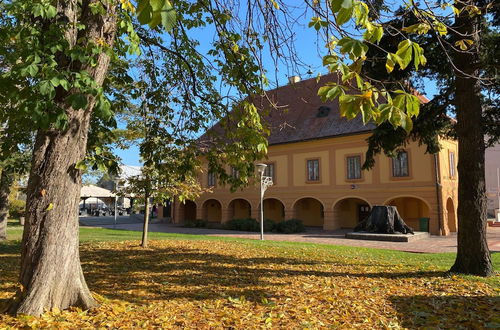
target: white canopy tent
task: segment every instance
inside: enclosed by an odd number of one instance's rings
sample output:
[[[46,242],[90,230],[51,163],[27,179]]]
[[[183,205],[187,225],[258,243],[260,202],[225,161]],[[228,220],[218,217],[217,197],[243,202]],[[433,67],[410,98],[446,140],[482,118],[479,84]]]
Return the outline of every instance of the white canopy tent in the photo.
[[[116,195],[110,190],[93,185],[83,185],[81,189],[81,193],[80,197],[83,198],[88,198],[92,197],[101,198],[114,198]]]

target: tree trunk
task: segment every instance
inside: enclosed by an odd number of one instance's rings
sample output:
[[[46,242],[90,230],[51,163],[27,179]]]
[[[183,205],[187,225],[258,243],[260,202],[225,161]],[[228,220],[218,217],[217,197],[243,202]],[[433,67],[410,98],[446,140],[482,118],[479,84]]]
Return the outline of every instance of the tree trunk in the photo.
[[[149,215],[150,203],[149,199],[149,194],[146,194],[145,203],[144,223],[143,226],[142,241],[141,246],[146,248],[148,245],[148,233]]]
[[[354,229],[355,232],[362,231],[373,233],[394,234],[398,232],[404,234],[414,234],[413,229],[406,225],[406,224],[399,214],[398,209],[394,206],[381,206],[377,205],[372,207],[369,216],[360,222]]]
[[[88,105],[85,110],[74,110],[61,99],[58,104],[64,108],[68,117],[68,123],[65,130],[39,130],[36,137],[27,192],[26,222],[23,236],[20,279],[21,288],[9,307],[9,312],[37,315],[54,308],[65,309],[73,305],[86,309],[97,305],[88,288],[83,275],[79,255],[79,240],[78,207],[81,184],[81,173],[74,165],[85,157],[90,119],[95,100],[91,95],[87,95]],[[89,4],[98,0],[83,1],[80,6],[78,0],[60,2],[59,12],[73,22],[82,23],[86,28],[81,32],[69,29],[64,36],[70,45],[100,38],[109,45],[114,45],[116,18],[114,3],[101,2],[107,11],[105,15],[92,14],[89,9]],[[75,71],[86,70],[99,86],[102,85],[110,60],[107,54],[102,52],[96,56],[97,66],[83,65],[74,67]]]
[[[7,239],[7,222],[9,215],[9,201],[8,199],[10,191],[10,187],[12,182],[12,178],[10,173],[5,169],[1,171],[0,180],[0,241]]]
[[[459,147],[459,153],[458,172],[459,176],[458,199],[458,244],[456,260],[450,271],[460,273],[488,276],[493,274],[491,258],[486,239],[486,209],[485,180],[485,150],[484,135],[482,127],[481,89],[480,82],[477,78],[480,74],[479,69],[480,29],[480,16],[470,17],[465,9],[456,19],[455,26],[458,32],[468,36],[457,36],[457,39],[469,38],[474,40],[474,47],[468,52],[455,52],[454,57],[454,63],[461,72],[456,69],[455,93],[457,116],[457,132]]]

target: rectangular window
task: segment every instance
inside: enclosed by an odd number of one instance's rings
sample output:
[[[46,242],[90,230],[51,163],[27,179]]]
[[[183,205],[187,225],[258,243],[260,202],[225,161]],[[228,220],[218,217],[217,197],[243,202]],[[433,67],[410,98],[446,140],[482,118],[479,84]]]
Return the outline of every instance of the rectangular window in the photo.
[[[357,155],[359,156],[351,156],[347,157],[347,179],[353,180],[354,179],[361,179],[361,156]]]
[[[319,181],[320,176],[319,173],[319,159],[314,159],[310,160],[307,160],[307,180],[310,181]]]
[[[211,172],[209,172],[208,175],[208,186],[211,187],[215,186],[216,182],[216,178],[215,173]]]
[[[453,152],[449,152],[449,161],[450,173],[450,177],[455,177],[456,166],[455,163],[455,153]]]
[[[271,177],[274,182],[274,164],[267,164],[267,167],[266,167],[263,175],[269,177]]]
[[[232,167],[232,174],[233,178],[239,178],[240,174],[239,175],[239,170],[235,169],[237,168]]]
[[[402,151],[396,157],[392,159],[393,169],[393,177],[405,177],[409,176],[408,158],[408,154],[406,151]]]

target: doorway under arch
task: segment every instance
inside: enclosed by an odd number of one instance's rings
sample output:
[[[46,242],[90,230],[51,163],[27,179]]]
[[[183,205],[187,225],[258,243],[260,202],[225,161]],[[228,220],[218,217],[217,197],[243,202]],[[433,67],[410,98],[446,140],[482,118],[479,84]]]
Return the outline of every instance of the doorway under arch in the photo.
[[[334,217],[334,222],[337,227],[344,228],[354,228],[359,222],[363,220],[369,215],[371,208],[369,204],[364,200],[360,198],[350,197],[339,200],[335,203],[333,211]]]
[[[203,203],[203,219],[209,222],[221,223],[222,217],[222,208],[221,203],[217,200],[213,199],[209,199]]]
[[[190,200],[186,200],[185,203],[180,202],[180,220],[184,222],[192,220],[196,220],[197,214],[197,207],[196,203]]]
[[[447,221],[450,232],[457,232],[457,227],[458,229],[454,205],[452,198],[448,198],[446,205],[447,215]]]
[[[266,219],[270,219],[276,222],[280,222],[284,220],[285,216],[285,209],[284,205],[280,200],[273,198],[268,198],[263,201],[264,207],[264,218]]]
[[[250,204],[247,200],[239,198],[231,201],[229,204],[230,215],[230,219],[243,219],[250,218],[251,216],[251,206]]]
[[[396,206],[398,212],[408,226],[409,226],[413,229],[418,231],[420,227],[420,218],[429,218],[430,210],[426,202],[421,199],[414,197],[408,197],[398,197],[393,199],[386,203],[386,205]]]
[[[306,197],[307,198],[302,198],[296,201],[294,205],[294,217],[302,221],[305,226],[318,227],[322,227],[324,224],[324,208],[322,203],[318,200],[314,198]]]

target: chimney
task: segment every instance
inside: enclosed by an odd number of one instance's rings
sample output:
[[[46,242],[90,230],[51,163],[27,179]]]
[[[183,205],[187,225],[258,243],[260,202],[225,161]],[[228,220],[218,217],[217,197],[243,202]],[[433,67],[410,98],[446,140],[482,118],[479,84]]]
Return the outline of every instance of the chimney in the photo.
[[[291,76],[287,79],[289,79],[289,84],[292,84],[297,83],[301,80],[300,76],[296,75],[292,76]]]

